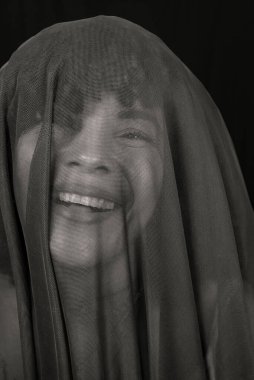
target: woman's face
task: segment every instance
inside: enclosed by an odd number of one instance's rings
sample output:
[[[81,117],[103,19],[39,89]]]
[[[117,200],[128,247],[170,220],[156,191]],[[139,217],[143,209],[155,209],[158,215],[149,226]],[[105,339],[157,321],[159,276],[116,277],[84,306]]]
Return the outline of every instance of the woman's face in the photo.
[[[146,226],[154,211],[161,189],[163,173],[163,149],[162,116],[159,108],[143,109],[138,100],[131,109],[124,108],[113,94],[106,93],[99,102],[91,104],[79,119],[79,128],[75,133],[55,122],[53,129],[51,164],[51,185],[52,195],[50,217],[50,248],[53,259],[64,264],[91,267],[100,261],[105,263],[123,252],[127,244],[131,244],[138,235]],[[32,157],[40,130],[40,126],[36,126],[31,130],[21,136],[17,146],[17,154],[18,196],[23,216],[25,208],[29,169]]]

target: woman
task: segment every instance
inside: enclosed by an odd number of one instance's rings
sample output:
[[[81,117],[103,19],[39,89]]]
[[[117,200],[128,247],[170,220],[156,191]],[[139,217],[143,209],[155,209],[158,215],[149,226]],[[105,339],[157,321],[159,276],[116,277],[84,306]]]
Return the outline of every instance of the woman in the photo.
[[[16,286],[25,379],[182,379],[250,379],[254,377],[253,306],[253,273],[254,223],[253,212],[231,140],[218,110],[202,85],[160,39],[137,25],[117,17],[99,16],[93,18],[55,25],[41,32],[18,49],[1,72],[1,207]]]

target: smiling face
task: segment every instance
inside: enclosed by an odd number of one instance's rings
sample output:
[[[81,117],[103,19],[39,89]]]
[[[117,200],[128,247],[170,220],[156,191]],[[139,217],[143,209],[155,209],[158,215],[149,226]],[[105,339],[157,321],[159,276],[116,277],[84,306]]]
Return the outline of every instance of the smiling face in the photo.
[[[51,253],[55,259],[74,265],[92,266],[99,260],[106,261],[119,254],[126,243],[124,239],[126,227],[124,221],[125,217],[128,228],[128,233],[132,239],[145,227],[152,215],[159,195],[162,181],[162,157],[160,115],[159,110],[148,111],[143,109],[138,102],[130,109],[123,108],[113,95],[105,94],[100,101],[92,104],[88,111],[80,118],[78,130],[72,136],[59,125],[54,124],[53,187],[53,199],[51,211]]]
[[[113,94],[103,94],[101,101],[91,103],[77,120],[75,131],[65,128],[55,120],[53,128],[51,182],[52,192],[50,234],[50,247],[53,260],[69,265],[89,268],[99,262],[106,263],[119,256],[126,248],[126,232],[130,243],[145,228],[154,211],[160,192],[163,174],[162,157],[162,120],[160,108],[144,109],[138,101],[130,108],[124,108]],[[17,151],[17,173],[19,173],[19,186],[21,193],[25,195],[27,190],[29,167],[39,132],[39,125],[19,139]],[[25,197],[21,201],[24,210]]]

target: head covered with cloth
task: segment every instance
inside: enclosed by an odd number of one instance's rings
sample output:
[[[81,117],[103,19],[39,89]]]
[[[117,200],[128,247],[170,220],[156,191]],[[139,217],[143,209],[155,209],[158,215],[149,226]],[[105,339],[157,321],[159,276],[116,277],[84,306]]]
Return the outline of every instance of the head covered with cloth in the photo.
[[[233,145],[219,111],[200,82],[159,38],[132,22],[114,16],[99,16],[93,18],[58,24],[44,30],[21,46],[1,70],[0,155],[0,189],[1,209],[16,288],[25,379],[63,379],[158,380],[171,378],[175,380],[245,380],[254,378],[253,292],[254,280],[254,216]]]

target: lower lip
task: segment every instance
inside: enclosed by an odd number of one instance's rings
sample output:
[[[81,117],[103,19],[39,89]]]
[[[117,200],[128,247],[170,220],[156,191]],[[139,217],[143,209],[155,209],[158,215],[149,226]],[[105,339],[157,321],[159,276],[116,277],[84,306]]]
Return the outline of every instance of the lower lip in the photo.
[[[111,210],[101,211],[93,211],[88,207],[76,204],[65,205],[65,203],[55,202],[54,207],[56,213],[74,222],[83,223],[99,223],[109,218],[114,216],[121,209],[120,205]]]

